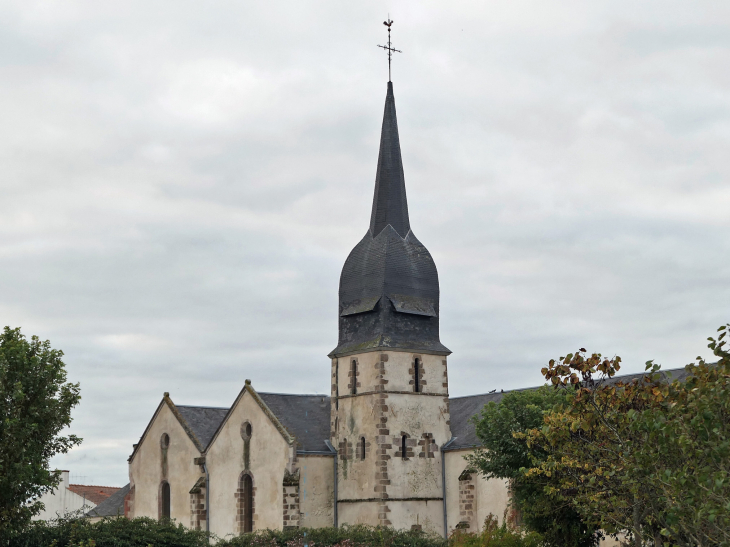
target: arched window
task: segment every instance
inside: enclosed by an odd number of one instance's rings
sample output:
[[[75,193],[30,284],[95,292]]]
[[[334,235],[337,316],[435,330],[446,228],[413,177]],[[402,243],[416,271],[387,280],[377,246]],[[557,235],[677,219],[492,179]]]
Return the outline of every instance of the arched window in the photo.
[[[351,362],[351,394],[354,395],[357,393],[357,362],[354,358]]]
[[[254,499],[253,479],[249,472],[241,473],[239,480],[239,486],[237,495],[238,501],[238,507],[239,533],[247,533],[253,531]]]
[[[420,359],[416,358],[414,364],[414,392],[421,392],[420,379],[420,370],[421,366]]]
[[[253,485],[251,475],[244,475],[243,480],[244,510],[244,532],[253,532]]]
[[[163,450],[169,448],[170,440],[168,433],[164,433],[161,437],[160,443]]]
[[[167,481],[162,481],[160,488],[160,519],[170,519],[171,513],[171,505],[170,486]]]
[[[363,460],[365,459],[365,455],[366,445],[365,437],[361,437],[360,442],[360,459]]]
[[[407,459],[407,436],[403,434],[401,441],[401,447],[402,459]]]

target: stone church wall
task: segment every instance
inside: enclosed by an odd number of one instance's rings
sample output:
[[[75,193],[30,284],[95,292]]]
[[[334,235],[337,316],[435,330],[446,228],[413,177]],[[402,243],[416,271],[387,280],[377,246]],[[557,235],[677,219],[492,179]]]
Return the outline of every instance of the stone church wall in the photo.
[[[441,499],[430,501],[411,501],[388,505],[390,512],[390,518],[392,522],[398,523],[397,527],[403,529],[419,529],[429,533],[441,535],[443,532],[443,503]]]
[[[461,523],[468,523],[471,527],[467,530],[473,532],[481,530],[485,519],[490,513],[502,521],[509,502],[509,491],[507,481],[492,479],[487,480],[475,473],[463,473],[470,468],[463,456],[473,453],[471,449],[462,450],[446,451],[445,456],[445,466],[447,487],[446,491],[448,524],[449,534]]]
[[[371,525],[378,522],[380,501],[371,501],[369,502],[347,503],[342,503],[338,504],[338,520],[340,524],[367,524]]]
[[[441,412],[444,408],[443,398],[425,395],[419,396],[389,394],[388,405],[391,452],[388,469],[390,483],[387,490],[389,497],[398,498],[426,497],[431,498],[442,498],[441,457],[439,447],[448,441],[450,437],[446,419]],[[401,446],[402,435],[407,435],[406,446],[406,459],[402,459]]]
[[[408,528],[426,523],[430,531],[441,533],[443,526],[442,509],[441,463],[439,449],[450,437],[445,357],[393,351],[383,352],[375,351],[333,360],[333,391],[339,394],[339,401],[334,404],[332,414],[333,444],[338,448],[338,523],[363,523]],[[419,392],[415,392],[414,363],[419,358]],[[403,435],[407,438],[405,459],[401,449]],[[352,360],[357,362],[356,374],[353,378]],[[357,394],[350,393],[354,384],[357,388]],[[362,447],[363,437],[365,441],[364,458]]]
[[[293,451],[281,434],[250,393],[246,391],[237,402],[228,418],[212,443],[206,455],[211,484],[210,495],[211,506],[210,523],[211,531],[221,537],[239,532],[241,519],[238,498],[239,482],[244,471],[249,472],[253,479],[254,499],[253,530],[266,528],[281,529],[283,525],[283,483],[285,470],[291,467]],[[245,456],[243,431],[247,422],[251,424],[251,432],[247,462]]]
[[[159,412],[147,432],[129,465],[130,481],[135,493],[132,517],[148,517],[158,519],[160,514],[159,495],[161,482],[166,479],[170,485],[171,518],[186,525],[190,522],[190,497],[189,492],[200,476],[199,468],[193,462],[194,458],[201,455],[167,404],[163,403]],[[160,445],[163,434],[169,435],[169,446],[165,449]]]
[[[300,478],[299,495],[301,516],[300,525],[304,527],[316,528],[333,526],[334,520],[334,481],[333,470],[334,460],[333,456],[305,456],[299,455]]]

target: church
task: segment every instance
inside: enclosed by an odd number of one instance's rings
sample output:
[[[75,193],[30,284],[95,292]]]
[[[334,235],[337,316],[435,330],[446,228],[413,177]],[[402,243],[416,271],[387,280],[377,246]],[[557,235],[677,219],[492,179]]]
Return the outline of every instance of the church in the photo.
[[[508,505],[508,486],[503,480],[486,480],[471,471],[464,457],[479,445],[470,419],[489,401],[499,401],[501,393],[450,398],[447,361],[451,351],[441,343],[439,333],[439,283],[437,269],[429,250],[418,240],[410,225],[392,82],[388,82],[370,222],[367,232],[345,260],[339,286],[339,337],[337,346],[329,355],[331,396],[259,393],[249,379],[228,409],[176,404],[166,392],[128,460],[130,483],[124,510],[128,517],[172,518],[194,529],[208,530],[220,537],[258,530],[297,527],[327,527],[361,523],[447,534],[458,527],[477,532],[489,513],[502,517]]]

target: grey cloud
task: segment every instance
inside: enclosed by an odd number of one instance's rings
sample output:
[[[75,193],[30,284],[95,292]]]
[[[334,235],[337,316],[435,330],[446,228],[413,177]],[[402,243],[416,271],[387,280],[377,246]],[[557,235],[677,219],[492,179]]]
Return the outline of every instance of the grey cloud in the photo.
[[[704,339],[727,318],[730,191],[727,152],[730,142],[729,9],[713,2],[500,3],[404,1],[391,6],[381,2],[177,3],[162,1],[118,4],[91,2],[5,2],[0,10],[0,162],[0,315],[6,323],[47,339],[65,351],[71,380],[81,381],[83,398],[71,429],[85,438],[83,446],[53,462],[98,483],[125,484],[127,457],[165,390],[178,402],[228,406],[248,377],[260,391],[328,392],[328,353],[336,344],[336,293],[341,263],[368,227],[387,68],[377,44],[386,39],[380,22],[391,11],[396,46],[404,52],[394,60],[395,91],[413,230],[437,259],[442,289],[442,341],[454,351],[449,368],[452,395],[538,384],[543,363],[578,347],[622,355],[627,372],[640,371],[648,358],[676,368],[707,352]]]

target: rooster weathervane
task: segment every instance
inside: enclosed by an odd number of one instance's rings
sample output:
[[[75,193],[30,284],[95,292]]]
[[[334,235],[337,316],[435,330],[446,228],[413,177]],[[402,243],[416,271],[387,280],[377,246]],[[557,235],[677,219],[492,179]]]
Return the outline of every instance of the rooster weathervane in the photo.
[[[379,45],[377,46],[387,51],[388,56],[389,74],[389,83],[391,80],[391,61],[393,52],[403,52],[393,48],[391,42],[391,28],[393,21],[389,18],[382,23],[388,28],[388,39],[387,46]]]

